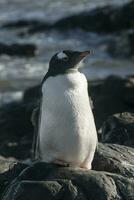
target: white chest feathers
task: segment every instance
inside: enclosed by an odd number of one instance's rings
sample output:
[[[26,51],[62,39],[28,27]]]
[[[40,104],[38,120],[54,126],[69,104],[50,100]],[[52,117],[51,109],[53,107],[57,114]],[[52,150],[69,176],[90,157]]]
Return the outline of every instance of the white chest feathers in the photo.
[[[96,146],[97,141],[97,137],[95,125],[93,116],[89,101],[87,86],[87,81],[84,75],[78,72],[64,75],[60,75],[53,77],[48,78],[43,85],[42,90],[43,95],[41,113],[41,119],[39,131],[39,146],[41,155],[41,159],[46,162],[54,162],[59,160],[68,163],[72,166],[80,167],[91,168],[91,164]]]

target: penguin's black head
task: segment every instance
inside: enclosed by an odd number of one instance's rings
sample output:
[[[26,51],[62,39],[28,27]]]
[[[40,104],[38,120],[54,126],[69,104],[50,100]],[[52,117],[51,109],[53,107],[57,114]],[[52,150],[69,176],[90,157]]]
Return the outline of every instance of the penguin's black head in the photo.
[[[85,51],[81,52],[69,50],[64,50],[64,51],[57,53],[52,57],[49,64],[49,68],[48,72],[57,75],[55,74],[60,74],[68,72],[71,69],[77,69],[78,67],[79,62],[86,56],[91,53],[89,52],[91,51]]]

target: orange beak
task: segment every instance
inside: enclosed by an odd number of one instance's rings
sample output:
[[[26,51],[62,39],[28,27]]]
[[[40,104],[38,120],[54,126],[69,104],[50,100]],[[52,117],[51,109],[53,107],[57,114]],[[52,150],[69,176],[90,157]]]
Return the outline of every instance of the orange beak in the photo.
[[[90,54],[92,52],[88,51],[82,51],[84,52],[80,52],[80,57],[83,58]]]

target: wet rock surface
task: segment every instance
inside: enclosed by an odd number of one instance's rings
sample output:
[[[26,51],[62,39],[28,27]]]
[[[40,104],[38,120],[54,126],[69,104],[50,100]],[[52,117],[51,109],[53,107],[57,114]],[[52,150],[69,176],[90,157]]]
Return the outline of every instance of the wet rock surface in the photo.
[[[83,12],[78,14],[66,17],[59,20],[54,23],[45,22],[37,20],[21,20],[14,22],[10,22],[3,25],[4,28],[21,28],[26,27],[29,33],[31,33],[43,31],[53,29],[64,30],[71,29],[80,28],[86,31],[91,31],[107,33],[115,32],[134,28],[134,24],[133,20],[134,16],[134,1],[129,2],[125,4],[126,5],[118,6],[106,6],[101,8],[97,8],[90,11]]]
[[[97,128],[99,129],[102,125],[105,120],[110,116],[117,113],[129,112],[133,113],[134,111],[134,77],[122,78],[114,76],[111,76],[106,79],[98,84],[90,83],[89,81],[89,93],[91,96],[94,104],[94,108],[93,110],[96,122]]]
[[[107,51],[114,57],[119,58],[129,58],[134,56],[134,30],[130,29],[132,30],[122,32],[118,34],[115,34],[113,38],[109,43],[107,47]]]
[[[31,123],[30,118],[33,109],[33,105],[29,104],[25,104],[21,102],[15,102],[7,104],[1,106],[0,111],[0,144],[1,142],[0,149],[0,155],[7,157],[14,157],[18,159],[25,159],[30,156],[30,151],[32,143],[33,127]]]
[[[126,30],[127,29],[134,28],[134,24],[133,20],[134,14],[134,1],[131,2],[120,7],[108,6],[102,8],[98,8],[90,12],[86,12],[73,16],[63,19],[57,22],[54,26],[59,28],[61,29],[78,28],[82,28],[83,30],[90,31],[110,33],[116,31]]]
[[[27,165],[19,162],[16,160],[12,158],[8,158],[0,157],[0,199],[2,199],[2,195],[5,190],[9,185],[21,172],[21,171],[27,167]]]
[[[32,57],[36,55],[36,46],[32,44],[15,44],[7,45],[9,44],[0,43],[0,55],[4,55],[15,56],[24,57],[22,56],[28,57]]]
[[[128,147],[123,145],[111,144],[104,144],[100,143],[98,146],[98,150],[96,152],[93,163],[93,169],[97,170],[98,171],[104,171],[121,175],[124,177],[130,178],[134,178],[134,158],[133,160],[134,152],[134,148]]]
[[[92,199],[97,200],[98,198],[103,200],[104,199],[108,200],[113,199],[127,199],[132,200],[134,197],[134,189],[133,191],[134,183],[134,162],[132,158],[134,153],[134,149],[133,148],[117,145],[99,144],[99,147],[94,159],[93,170],[85,171],[84,170],[61,167],[57,165],[44,163],[35,163],[31,166],[25,167],[17,177],[14,176],[15,179],[10,183],[6,189],[3,194],[3,200],[14,199],[27,199],[31,200],[35,199],[44,199],[44,197],[47,199],[82,199],[80,200]]]
[[[100,140],[104,143],[114,143],[129,146],[134,147],[134,113],[118,113],[120,114],[116,114],[108,118],[104,123],[102,127],[102,140]]]
[[[1,26],[4,28],[21,28],[26,27],[39,25],[39,21],[37,20],[29,20],[19,19],[21,20],[10,22],[8,22]]]

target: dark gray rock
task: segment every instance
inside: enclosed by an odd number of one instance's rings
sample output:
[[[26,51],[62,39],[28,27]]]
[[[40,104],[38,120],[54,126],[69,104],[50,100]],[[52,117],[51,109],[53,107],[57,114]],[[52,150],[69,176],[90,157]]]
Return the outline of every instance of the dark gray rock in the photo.
[[[113,144],[104,144],[100,143],[96,152],[93,163],[93,169],[97,171],[104,171],[116,174],[121,175],[124,177],[130,178],[134,178],[134,158],[133,160],[134,154],[134,148],[129,147],[121,145]]]
[[[16,178],[25,167],[27,167],[27,165],[19,162],[18,161],[13,159],[14,158],[5,158],[0,156],[0,200],[2,196],[2,194],[6,188],[7,187],[9,186],[12,181]]]
[[[92,82],[90,83],[89,81],[89,92],[93,101],[94,106],[94,110],[93,110],[95,118],[97,129],[99,129],[108,117],[112,115],[117,113],[130,112],[134,112],[134,77],[122,78],[114,76],[111,76],[99,83],[94,85],[94,83]]]
[[[16,56],[23,57],[21,56],[31,57],[36,55],[36,50],[37,50],[35,45],[33,44],[15,44],[7,45],[9,44],[0,43],[0,55],[4,54],[7,55],[12,56]]]
[[[30,27],[42,25],[43,22],[37,21],[39,20],[29,19],[19,19],[18,21],[14,21],[8,22],[1,26],[4,28],[13,28],[11,29],[15,28],[16,29],[17,28]]]
[[[108,118],[104,123],[102,127],[102,137],[101,141],[104,143],[112,143],[124,145],[132,147],[134,147],[134,113],[118,113]]]
[[[0,155],[7,157],[14,157],[18,159],[25,159],[30,157],[30,153],[32,144],[33,131],[33,127],[30,119],[31,117],[32,112],[33,108],[34,108],[32,104],[26,104],[22,102],[12,102],[14,103],[5,104],[0,107]]]
[[[50,28],[54,29],[63,30],[79,28],[84,30],[86,31],[90,31],[108,33],[114,32],[131,29],[134,28],[134,20],[133,22],[134,14],[134,1],[133,1],[121,6],[106,6],[101,8],[97,8],[91,11],[79,13],[80,14],[73,15],[59,20],[55,23],[50,25],[51,26],[45,24],[40,26],[36,26],[30,27],[29,32],[32,33],[44,30],[47,28],[51,29]]]
[[[57,21],[57,26],[59,26],[62,28],[78,27],[89,31],[108,32],[118,31],[130,28],[134,28],[134,23],[132,19],[133,19],[134,15],[134,1],[120,7],[108,6],[102,8],[98,8],[87,13],[82,13],[78,15],[66,18],[66,20],[62,20],[58,22]]]
[[[51,199],[80,200],[86,200],[90,199],[95,200],[110,200],[114,199],[119,200],[123,199],[126,200],[133,200],[134,198],[134,159],[133,161],[134,150],[133,148],[117,145],[99,144],[98,151],[97,151],[94,159],[93,168],[95,170],[86,170],[75,169],[68,167],[61,167],[57,165],[53,164],[41,163],[36,163],[26,168],[21,172],[19,176],[14,179],[11,184],[7,188],[4,193],[3,200],[13,200],[11,199],[20,200],[25,200],[23,199],[34,200],[39,199],[41,200],[45,198],[49,200]]]
[[[52,29],[57,29],[62,31],[65,30],[71,29],[80,28],[86,31],[102,32],[107,33],[115,32],[134,28],[134,20],[133,22],[134,14],[134,1],[125,4],[121,6],[107,6],[99,8],[94,9],[91,11],[82,12],[75,15],[69,16],[61,19],[52,24],[52,23],[36,20],[20,20],[16,22],[8,22],[2,27],[6,28],[27,28],[27,29],[29,33],[33,33]]]
[[[122,58],[129,58],[134,56],[134,30],[129,30],[131,31],[126,31],[119,33],[115,35],[114,36],[108,44],[107,50],[113,57]]]
[[[72,200],[77,196],[77,191],[75,187],[70,180],[54,180],[52,181],[21,181],[14,184],[12,186],[7,196],[3,197],[6,199],[18,199],[23,200],[27,199],[36,200],[38,199],[43,200],[44,198],[48,200],[56,199],[60,199],[61,198],[67,200],[67,199]]]

